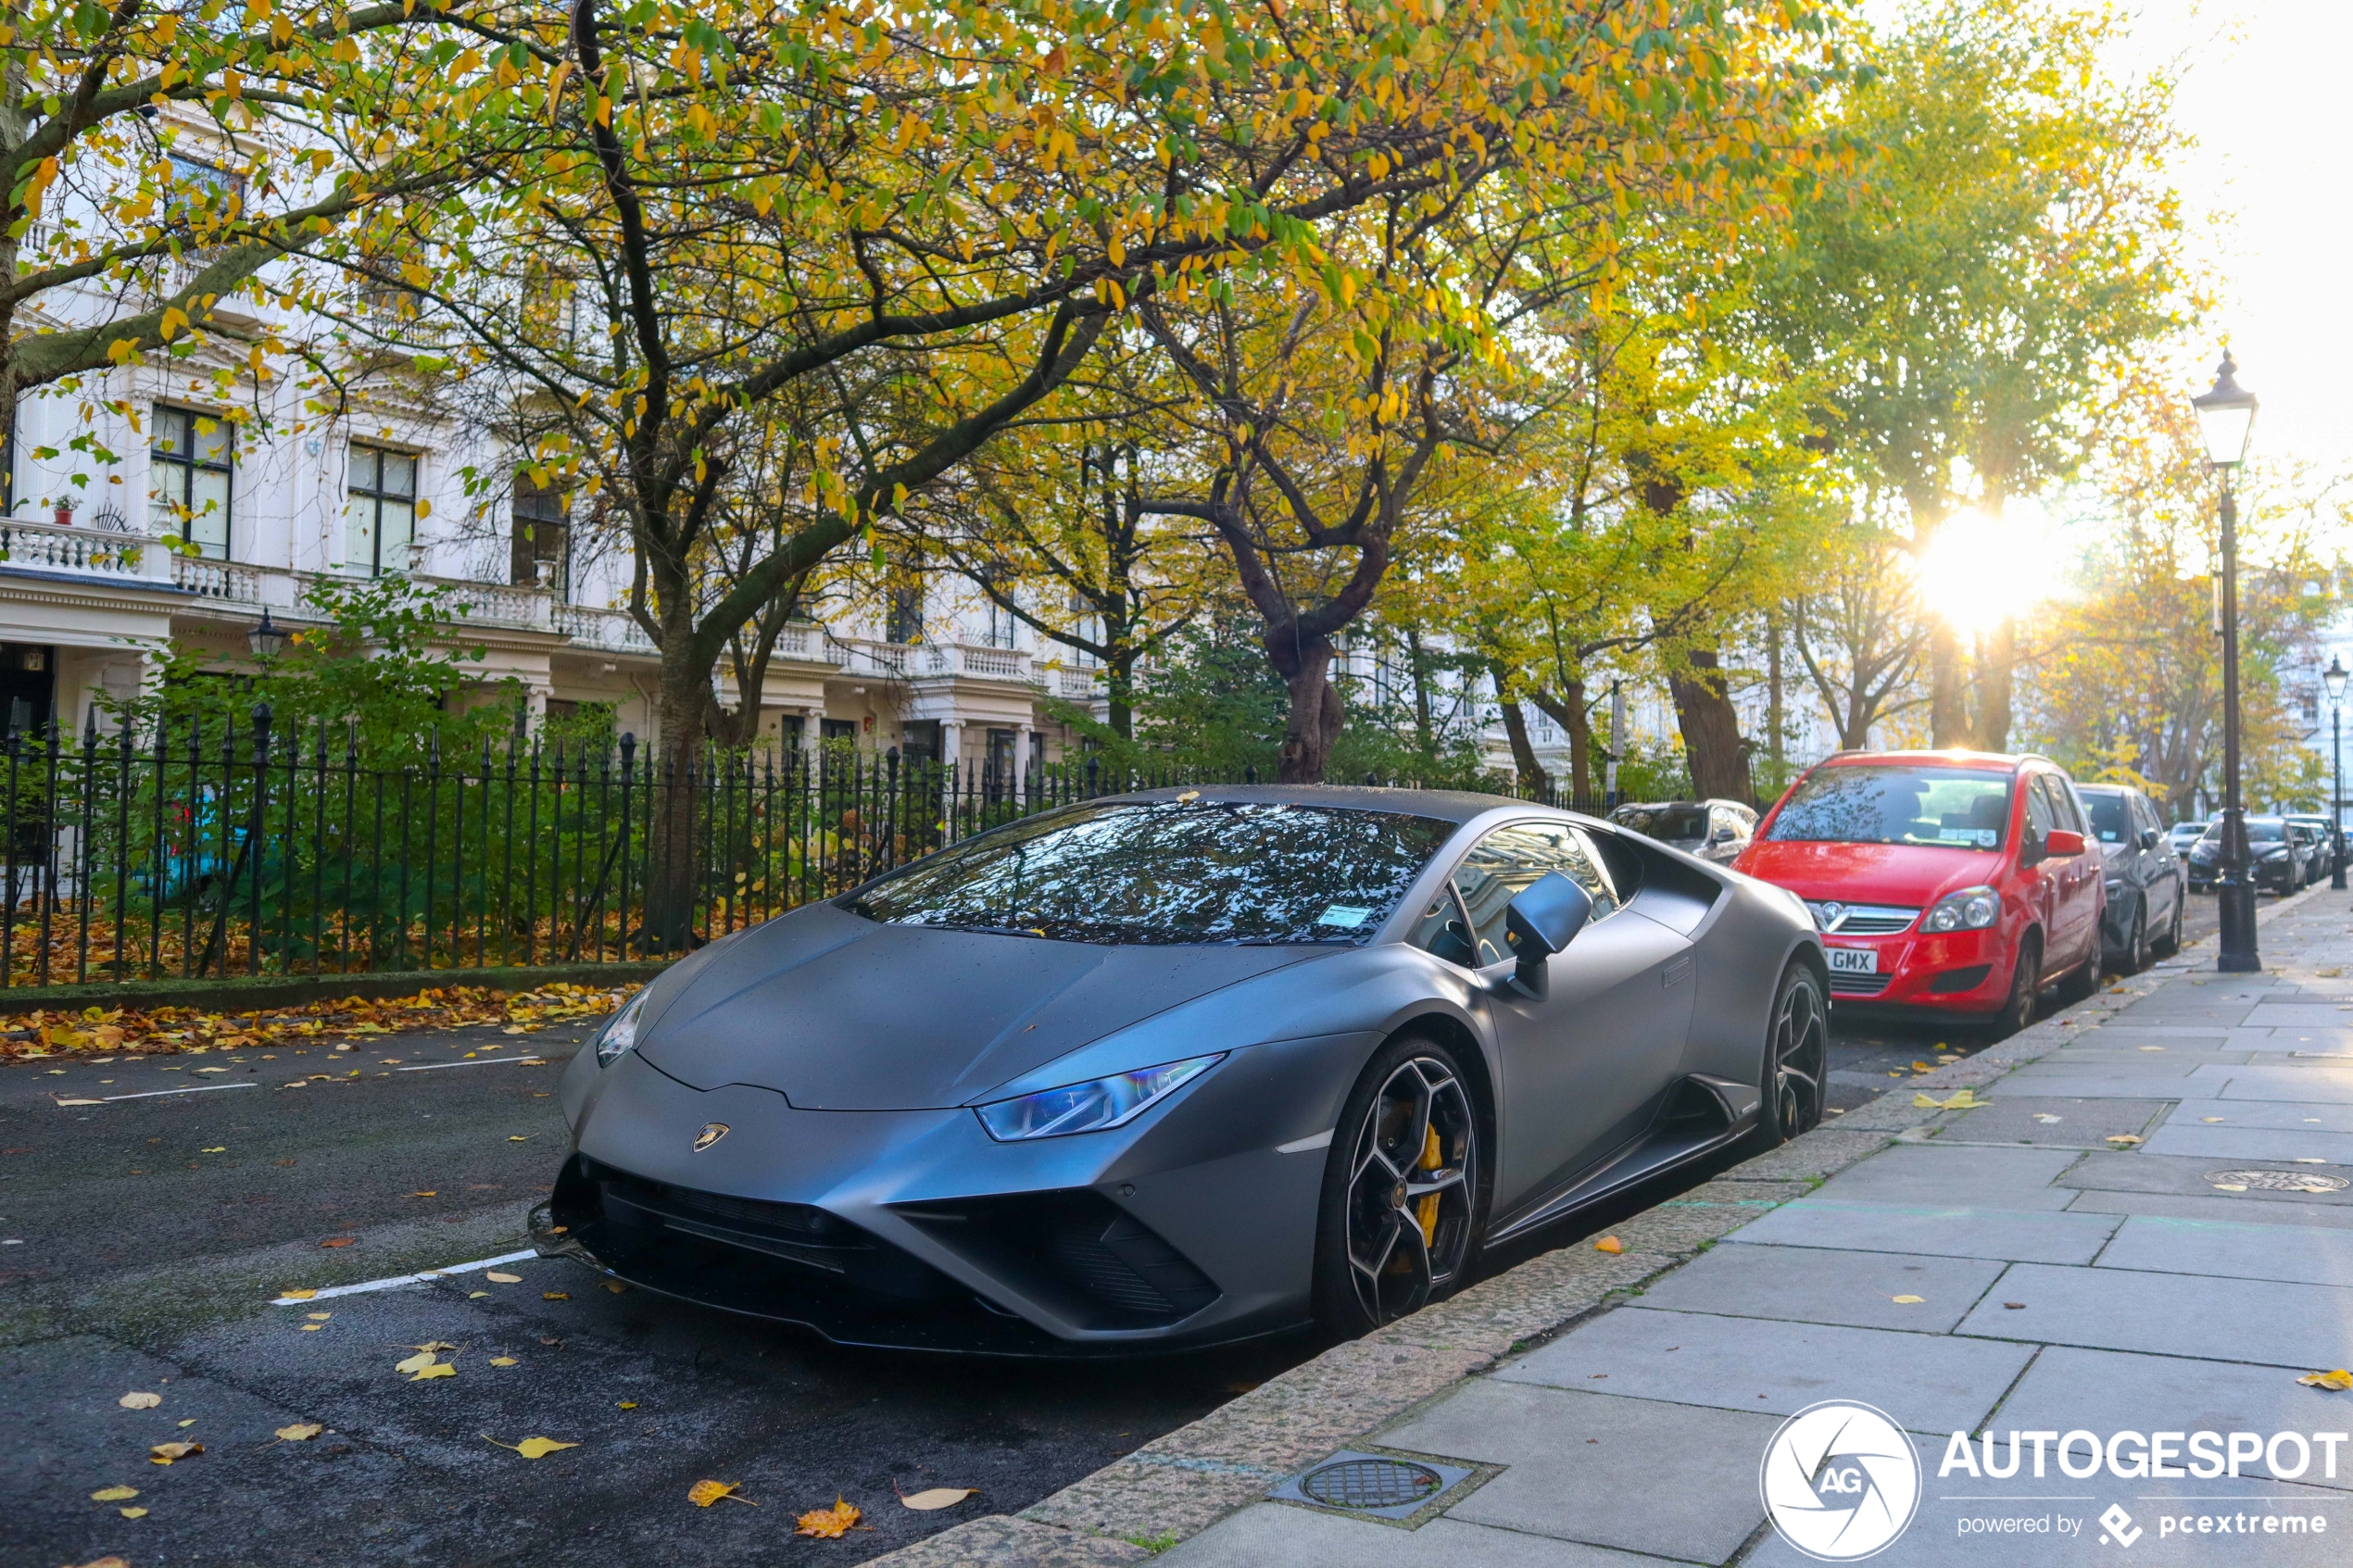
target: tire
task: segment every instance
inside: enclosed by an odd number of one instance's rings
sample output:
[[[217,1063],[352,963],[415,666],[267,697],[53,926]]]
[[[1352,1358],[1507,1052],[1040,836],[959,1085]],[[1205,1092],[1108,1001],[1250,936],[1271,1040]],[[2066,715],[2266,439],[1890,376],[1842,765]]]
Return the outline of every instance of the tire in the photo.
[[[2088,998],[2095,993],[2101,971],[2100,956],[2096,949],[2080,964],[2061,977],[2055,986],[2055,998],[2061,1007],[2071,1006]]]
[[[1985,1021],[1984,1030],[1992,1039],[2003,1039],[2022,1030],[2031,1023],[2039,990],[2040,941],[2031,935],[2022,941],[2014,966],[2011,991],[2002,1007]]]
[[[1776,1147],[1818,1126],[1823,1117],[1827,1059],[1827,1007],[1821,981],[1807,965],[1795,961],[1784,974],[1769,1012],[1760,1088],[1763,1096],[1756,1140],[1763,1149]]]
[[[2148,901],[2145,889],[2137,902],[2126,944],[2112,972],[2121,975],[2136,974],[2147,969],[2154,959],[2151,939],[2148,933]]]
[[[2170,958],[2179,954],[2183,941],[2187,892],[2183,884],[2177,880],[2171,913],[2167,931],[2153,941],[2152,951],[2157,957]]]
[[[1314,1313],[1326,1331],[1353,1338],[1444,1298],[1464,1282],[1477,1256],[1490,1189],[1482,1109],[1453,1047],[1424,1036],[1403,1035],[1390,1041],[1372,1058],[1347,1098],[1327,1157],[1318,1219],[1313,1284]]]

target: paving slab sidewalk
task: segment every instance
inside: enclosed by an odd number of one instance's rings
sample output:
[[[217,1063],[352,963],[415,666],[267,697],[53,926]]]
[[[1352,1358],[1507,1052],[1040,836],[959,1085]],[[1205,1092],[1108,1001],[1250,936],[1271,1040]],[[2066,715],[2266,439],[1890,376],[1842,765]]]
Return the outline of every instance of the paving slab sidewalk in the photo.
[[[1824,1399],[1868,1403],[1911,1435],[1922,1466],[1919,1512],[1881,1561],[2015,1567],[2129,1548],[2133,1561],[2302,1564],[2353,1562],[2353,1441],[2275,1445],[2215,1479],[2118,1475],[2131,1460],[2080,1479],[2012,1454],[2009,1433],[2353,1433],[2353,1394],[2299,1386],[2299,1374],[2353,1362],[2353,908],[2319,888],[2263,911],[2264,973],[2218,975],[2207,943],[1616,1227],[1622,1253],[1577,1245],[1538,1258],[1360,1341],[1338,1347],[1022,1512],[973,1521],[878,1560],[893,1568],[1093,1568],[1156,1560],[1176,1568],[1272,1564],[1552,1564],[1585,1568],[1806,1562],[1768,1524],[1757,1478],[1767,1443],[1787,1416]],[[1475,1474],[1402,1524],[1267,1499],[1278,1484],[1345,1449],[1395,1453],[1471,1468]],[[1946,1465],[1952,1433],[1987,1434],[1971,1454],[2005,1480]],[[1964,1087],[1982,1106],[1943,1109]]]

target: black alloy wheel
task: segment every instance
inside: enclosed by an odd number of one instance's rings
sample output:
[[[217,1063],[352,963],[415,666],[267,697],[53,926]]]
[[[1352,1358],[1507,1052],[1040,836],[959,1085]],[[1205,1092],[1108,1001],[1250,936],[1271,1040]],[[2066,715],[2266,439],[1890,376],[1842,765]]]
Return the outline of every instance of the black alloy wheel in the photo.
[[[2130,933],[2119,972],[2129,975],[2138,973],[2147,969],[2154,960],[2151,939],[2147,929],[2148,918],[2147,896],[2145,890],[2135,908]]]
[[[1478,1107],[1449,1048],[1433,1041],[1403,1038],[1378,1052],[1350,1098],[1327,1162],[1315,1282],[1318,1317],[1334,1331],[1357,1335],[1395,1321],[1446,1295],[1463,1282],[1474,1249],[1482,1184]]]
[[[1804,963],[1792,964],[1776,995],[1769,1031],[1759,1126],[1760,1139],[1768,1147],[1776,1146],[1818,1126],[1824,1112],[1824,1090],[1827,1063],[1827,1012],[1818,978]]]

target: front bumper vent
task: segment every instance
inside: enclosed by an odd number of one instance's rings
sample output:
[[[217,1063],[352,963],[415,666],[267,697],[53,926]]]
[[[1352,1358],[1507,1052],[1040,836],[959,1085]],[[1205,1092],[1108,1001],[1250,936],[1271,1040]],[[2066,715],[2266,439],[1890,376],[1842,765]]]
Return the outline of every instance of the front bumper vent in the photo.
[[[1202,1270],[1139,1219],[1090,1188],[907,1206],[898,1212],[971,1261],[1089,1329],[1140,1328],[1175,1323],[1215,1301],[1222,1293]]]
[[[1862,974],[1833,972],[1830,977],[1830,989],[1833,996],[1867,997],[1879,995],[1886,990],[1893,977],[1885,974]]]

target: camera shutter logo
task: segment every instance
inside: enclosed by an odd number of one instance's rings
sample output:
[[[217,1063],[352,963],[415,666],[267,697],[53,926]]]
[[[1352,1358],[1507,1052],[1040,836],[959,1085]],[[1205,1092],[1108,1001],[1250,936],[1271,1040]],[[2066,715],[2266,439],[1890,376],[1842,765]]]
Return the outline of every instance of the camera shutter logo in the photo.
[[[1760,1469],[1760,1492],[1766,1510],[1784,1539],[1803,1554],[1822,1562],[1854,1562],[1874,1555],[1901,1537],[1916,1513],[1922,1487],[1919,1460],[1911,1440],[1884,1412],[1864,1404],[1825,1400],[1792,1416],[1768,1441]]]

